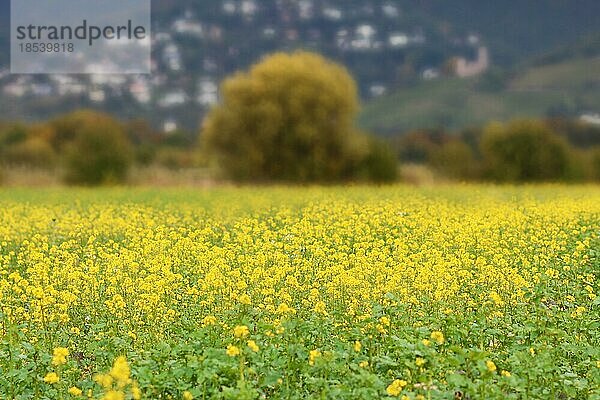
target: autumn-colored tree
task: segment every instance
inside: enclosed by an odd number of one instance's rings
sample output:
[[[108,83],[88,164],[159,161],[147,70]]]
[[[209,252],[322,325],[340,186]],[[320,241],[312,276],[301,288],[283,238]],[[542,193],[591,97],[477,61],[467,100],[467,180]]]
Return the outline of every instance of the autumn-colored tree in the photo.
[[[5,162],[12,165],[27,166],[39,168],[50,168],[54,166],[57,157],[53,149],[49,143],[40,137],[30,136],[25,140],[12,146],[5,152],[4,157]]]
[[[243,181],[277,180],[282,181],[331,181],[350,178],[369,150],[368,139],[356,133],[353,124],[358,108],[357,88],[354,81],[346,69],[316,54],[305,52],[297,52],[290,54],[278,53],[266,58],[246,72],[239,73],[226,80],[222,86],[222,103],[211,111],[205,120],[202,135],[208,153],[215,155],[221,168],[233,179]]]
[[[506,124],[492,123],[485,128],[481,143],[481,150],[489,177],[499,181],[514,181],[518,182],[558,180],[565,178],[569,170],[569,148],[567,143],[550,129],[547,125],[540,121],[526,120],[516,120]]]
[[[122,125],[109,115],[90,111],[79,111],[60,118],[60,120],[55,122],[57,140],[62,143],[58,146],[65,149],[66,157],[66,178],[70,183],[94,185],[108,183],[116,183],[124,181],[133,159],[131,145],[126,136]]]

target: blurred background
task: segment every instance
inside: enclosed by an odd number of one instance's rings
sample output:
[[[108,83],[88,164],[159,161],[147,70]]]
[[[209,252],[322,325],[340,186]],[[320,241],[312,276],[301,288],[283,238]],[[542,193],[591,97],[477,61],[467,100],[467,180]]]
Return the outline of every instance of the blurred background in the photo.
[[[130,183],[161,185],[184,184],[211,184],[228,180],[305,182],[358,181],[429,183],[456,181],[526,182],[535,181],[595,182],[600,179],[600,3],[596,0],[503,0],[494,2],[471,0],[223,0],[152,0],[152,75],[21,75],[9,73],[9,0],[0,0],[0,179],[7,185]],[[342,65],[355,82],[355,89],[321,75],[332,82],[332,102],[346,112],[333,129],[317,122],[307,131],[316,110],[302,111],[304,126],[294,125],[280,93],[292,97],[301,90],[293,79],[277,93],[266,90],[252,94],[280,99],[253,129],[246,118],[257,110],[234,104],[239,92],[232,88],[229,98],[222,83],[236,71],[246,71],[272,54],[301,50],[321,55],[323,63]],[[292,146],[288,158],[269,156],[274,150],[268,146]],[[259,143],[231,149],[240,137],[256,138],[264,134]],[[244,175],[227,168],[234,158],[249,161],[237,169],[254,172]],[[291,163],[300,165],[309,157],[310,163],[280,172],[278,166]],[[313,139],[319,135],[337,138],[327,143]],[[348,146],[361,147],[361,152],[340,151]],[[335,160],[345,157],[347,162],[333,165]],[[213,139],[230,135],[230,141]],[[323,103],[309,101],[317,109]],[[233,127],[229,120],[243,121]],[[301,138],[287,141],[289,134]]]

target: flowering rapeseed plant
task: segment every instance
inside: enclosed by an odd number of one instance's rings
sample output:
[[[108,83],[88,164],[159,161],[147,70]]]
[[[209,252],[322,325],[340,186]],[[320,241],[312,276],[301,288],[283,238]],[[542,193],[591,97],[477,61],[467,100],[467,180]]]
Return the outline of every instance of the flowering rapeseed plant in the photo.
[[[309,398],[364,399],[385,397],[447,399],[459,392],[463,398],[583,398],[600,396],[600,331],[598,327],[600,252],[600,187],[521,187],[452,186],[439,188],[302,188],[183,190],[65,189],[36,192],[20,189],[0,192],[0,398],[175,398]]]

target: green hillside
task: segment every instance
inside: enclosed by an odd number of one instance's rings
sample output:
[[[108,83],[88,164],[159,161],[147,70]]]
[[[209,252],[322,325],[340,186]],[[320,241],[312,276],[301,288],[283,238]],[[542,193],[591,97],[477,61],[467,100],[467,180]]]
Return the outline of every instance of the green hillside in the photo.
[[[430,17],[435,17],[450,24],[450,28],[470,30],[481,34],[492,51],[495,63],[506,66],[514,65],[528,59],[533,54],[539,54],[563,45],[568,45],[582,37],[598,32],[598,16],[600,12],[600,2],[596,0],[515,0],[490,1],[474,0],[421,0],[409,3]]]
[[[360,124],[362,128],[381,134],[396,133],[412,129],[444,127],[448,129],[458,129],[473,125],[478,125],[493,120],[505,120],[517,117],[527,117],[542,116],[552,112],[572,114],[585,110],[600,110],[600,58],[590,58],[566,61],[554,64],[527,68],[506,82],[503,89],[493,91],[485,88],[486,77],[469,79],[449,78],[421,83],[412,87],[402,89],[366,104],[360,118]]]

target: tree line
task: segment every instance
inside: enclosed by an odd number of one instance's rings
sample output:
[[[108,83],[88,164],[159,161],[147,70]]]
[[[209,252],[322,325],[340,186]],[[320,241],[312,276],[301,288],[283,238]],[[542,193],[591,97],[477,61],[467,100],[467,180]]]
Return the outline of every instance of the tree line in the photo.
[[[526,182],[563,181],[571,182],[600,180],[600,128],[580,122],[557,119],[543,120],[522,119],[503,123],[493,122],[485,126],[454,133],[437,130],[417,131],[381,138],[360,131],[355,125],[359,104],[356,83],[345,68],[313,52],[276,53],[267,57],[247,71],[237,73],[222,83],[221,101],[205,118],[201,132],[194,136],[179,131],[168,135],[155,132],[146,122],[139,120],[121,122],[109,115],[89,110],[81,110],[34,124],[12,123],[0,124],[0,170],[14,165],[58,171],[66,183],[94,185],[126,182],[129,170],[134,166],[157,164],[170,168],[204,167],[212,171],[215,177],[241,182],[259,183],[266,182],[292,183],[393,182],[397,180],[399,165],[403,163],[424,164],[446,179],[468,181]]]
[[[506,122],[491,122],[485,126],[466,129],[460,132],[449,133],[442,130],[422,130],[392,137],[392,145],[402,162],[426,165],[440,176],[453,180],[472,181],[486,181],[516,183],[537,182],[571,182],[600,181],[600,128],[580,121],[561,118],[547,119],[519,119]]]

